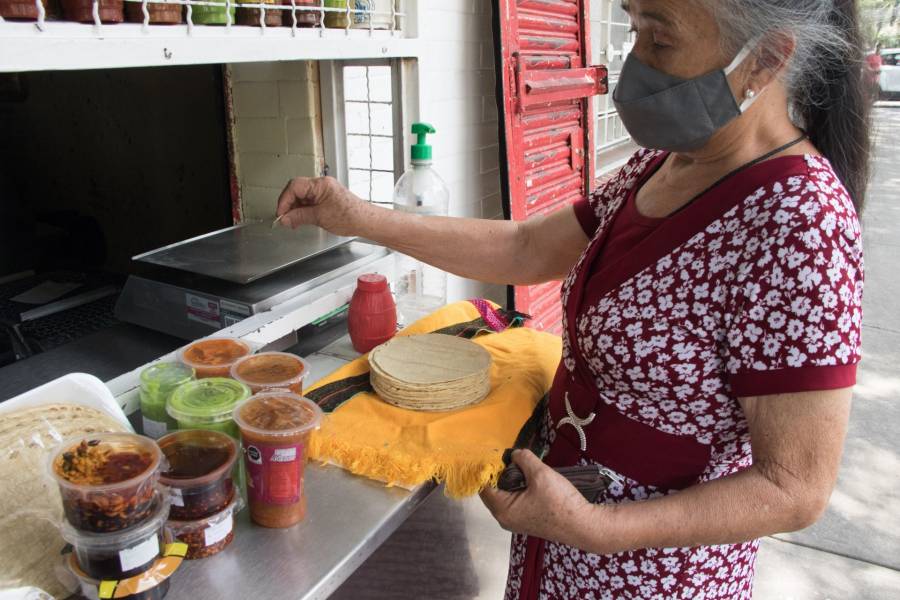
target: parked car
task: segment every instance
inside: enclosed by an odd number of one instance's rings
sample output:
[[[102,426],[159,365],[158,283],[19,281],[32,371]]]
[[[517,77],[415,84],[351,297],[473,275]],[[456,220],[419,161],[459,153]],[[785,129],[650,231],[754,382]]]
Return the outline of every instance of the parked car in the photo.
[[[882,62],[881,72],[879,80],[879,95],[883,98],[888,98],[896,96],[900,96],[900,48],[892,48],[881,50]]]

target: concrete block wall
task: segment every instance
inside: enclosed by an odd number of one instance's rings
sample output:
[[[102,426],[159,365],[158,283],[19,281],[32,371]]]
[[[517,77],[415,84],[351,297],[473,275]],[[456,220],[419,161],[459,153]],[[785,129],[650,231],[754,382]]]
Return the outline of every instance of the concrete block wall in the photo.
[[[232,87],[234,146],[243,220],[269,220],[274,218],[276,200],[287,181],[293,176],[316,176],[322,173],[324,158],[321,128],[321,112],[317,63],[310,61],[240,63],[229,66]]]

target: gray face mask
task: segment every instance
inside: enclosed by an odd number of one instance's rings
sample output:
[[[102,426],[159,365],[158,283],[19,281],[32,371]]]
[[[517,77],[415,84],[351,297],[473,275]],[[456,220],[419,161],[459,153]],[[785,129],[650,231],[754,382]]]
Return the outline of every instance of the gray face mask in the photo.
[[[679,152],[687,152],[703,147],[717,131],[746,111],[756,98],[748,98],[738,107],[726,77],[745,60],[756,43],[754,39],[742,49],[728,67],[690,80],[685,80],[659,71],[641,62],[634,53],[628,55],[613,95],[613,101],[627,131],[639,145],[646,148]]]

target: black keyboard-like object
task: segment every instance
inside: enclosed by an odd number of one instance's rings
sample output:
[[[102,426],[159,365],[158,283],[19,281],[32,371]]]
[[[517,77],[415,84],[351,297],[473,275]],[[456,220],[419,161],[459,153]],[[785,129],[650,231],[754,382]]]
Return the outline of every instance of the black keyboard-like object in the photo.
[[[37,319],[25,322],[17,327],[19,333],[32,353],[43,352],[120,323],[114,316],[114,309],[118,294],[113,294],[89,303]]]

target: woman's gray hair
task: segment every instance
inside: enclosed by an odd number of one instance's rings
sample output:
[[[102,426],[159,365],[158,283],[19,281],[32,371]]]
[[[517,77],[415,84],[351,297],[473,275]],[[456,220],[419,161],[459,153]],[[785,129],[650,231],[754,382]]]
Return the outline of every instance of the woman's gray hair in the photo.
[[[795,49],[782,75],[789,96],[791,115],[797,125],[805,129],[819,149],[830,161],[859,207],[862,203],[868,178],[869,134],[869,100],[863,86],[863,44],[855,0],[701,0],[712,12],[719,26],[725,51],[732,57],[750,40],[759,37],[764,48],[772,34],[790,34],[795,41]]]

